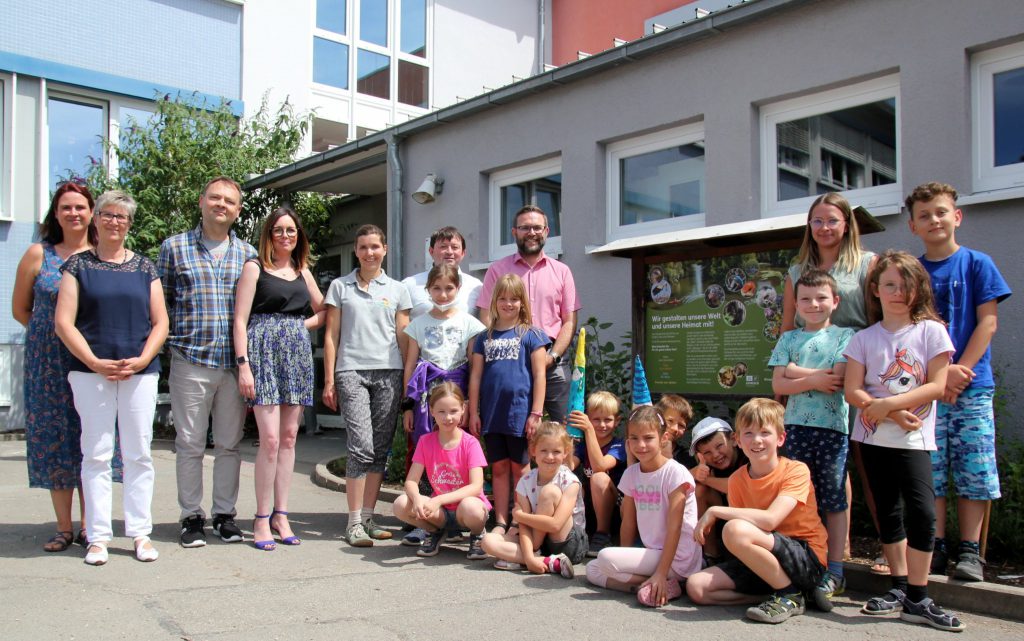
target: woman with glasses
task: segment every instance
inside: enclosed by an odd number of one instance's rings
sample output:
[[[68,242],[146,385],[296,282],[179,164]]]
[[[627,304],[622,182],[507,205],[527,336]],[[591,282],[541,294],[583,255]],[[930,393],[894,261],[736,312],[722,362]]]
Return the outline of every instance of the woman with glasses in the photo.
[[[313,404],[313,362],[309,331],[321,325],[323,318],[323,297],[310,271],[310,244],[296,213],[287,206],[275,210],[264,222],[259,240],[258,257],[245,263],[237,286],[234,322],[234,343],[239,371],[239,390],[254,411],[259,433],[259,446],[255,466],[256,516],[253,527],[255,548],[266,551],[275,550],[274,532],[285,545],[298,545],[302,541],[293,533],[288,520],[288,500],[295,458],[295,445],[302,408]]]
[[[72,354],[69,378],[81,424],[82,480],[86,504],[88,548],[85,563],[100,566],[108,561],[107,547],[113,536],[111,521],[112,503],[111,461],[114,451],[116,425],[124,462],[124,510],[126,535],[134,539],[135,557],[141,561],[155,561],[159,555],[151,542],[154,469],[150,450],[160,364],[157,356],[168,333],[168,320],[161,283],[154,264],[149,259],[126,248],[125,241],[135,215],[136,203],[128,194],[111,190],[97,198],[95,220],[98,241],[93,249],[71,256],[63,266],[55,317],[56,332]]]
[[[60,267],[70,256],[94,246],[96,229],[92,225],[94,198],[86,187],[68,181],[57,188],[40,229],[41,241],[30,246],[18,264],[12,299],[12,316],[26,328],[24,387],[26,414],[26,454],[30,487],[49,489],[57,523],[57,532],[42,548],[48,552],[64,552],[75,540],[84,545],[85,506],[80,493],[83,528],[75,536],[72,520],[73,495],[76,488],[81,488],[80,475],[81,459],[79,418],[73,407],[71,389],[67,381],[68,353],[54,332],[54,312],[61,275]]]

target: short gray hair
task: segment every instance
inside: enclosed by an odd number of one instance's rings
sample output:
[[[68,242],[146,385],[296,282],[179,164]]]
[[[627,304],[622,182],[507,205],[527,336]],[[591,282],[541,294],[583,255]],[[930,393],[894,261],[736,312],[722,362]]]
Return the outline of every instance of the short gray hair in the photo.
[[[111,190],[105,192],[98,197],[96,201],[95,210],[98,213],[108,206],[113,206],[121,209],[129,216],[129,224],[133,223],[137,205],[136,201],[126,192],[119,190]]]

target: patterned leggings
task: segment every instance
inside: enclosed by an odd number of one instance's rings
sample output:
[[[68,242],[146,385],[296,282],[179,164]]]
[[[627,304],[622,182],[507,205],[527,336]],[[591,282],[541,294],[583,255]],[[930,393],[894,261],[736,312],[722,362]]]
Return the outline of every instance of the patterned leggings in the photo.
[[[336,373],[336,392],[341,416],[346,426],[348,455],[346,466],[346,477],[356,479],[363,478],[368,473],[384,473],[397,424],[398,403],[401,391],[402,370],[349,370]]]

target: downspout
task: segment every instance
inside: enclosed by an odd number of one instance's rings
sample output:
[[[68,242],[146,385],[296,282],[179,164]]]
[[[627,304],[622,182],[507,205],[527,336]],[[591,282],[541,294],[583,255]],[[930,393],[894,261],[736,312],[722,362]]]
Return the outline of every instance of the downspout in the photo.
[[[538,0],[538,29],[535,76],[544,72],[545,66],[547,44],[546,41],[546,5],[545,0]]]
[[[403,191],[402,187],[403,171],[400,157],[399,140],[397,136],[393,134],[387,138],[387,161],[389,172],[389,185],[387,203],[387,233],[388,237],[387,272],[390,277],[400,280],[404,275],[402,267],[403,227],[404,222],[403,209]]]

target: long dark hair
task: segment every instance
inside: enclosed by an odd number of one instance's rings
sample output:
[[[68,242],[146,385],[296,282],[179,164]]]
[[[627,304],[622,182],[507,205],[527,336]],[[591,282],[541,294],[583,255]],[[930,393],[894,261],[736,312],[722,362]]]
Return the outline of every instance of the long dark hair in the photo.
[[[75,193],[83,196],[87,201],[91,213],[95,205],[94,199],[90,191],[86,186],[70,181],[59,185],[53,195],[46,215],[39,229],[39,235],[42,241],[55,245],[63,242],[64,233],[57,216],[57,212],[60,199],[67,193]],[[95,246],[98,238],[95,226],[90,224],[87,233],[87,237],[90,244]]]
[[[291,217],[297,229],[296,245],[292,252],[291,259],[293,266],[298,272],[308,267],[310,262],[310,250],[309,241],[300,219],[294,210],[286,206],[282,206],[272,212],[266,219],[263,225],[259,240],[258,255],[265,269],[273,269],[273,249],[272,236],[274,224],[284,217]]]

